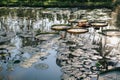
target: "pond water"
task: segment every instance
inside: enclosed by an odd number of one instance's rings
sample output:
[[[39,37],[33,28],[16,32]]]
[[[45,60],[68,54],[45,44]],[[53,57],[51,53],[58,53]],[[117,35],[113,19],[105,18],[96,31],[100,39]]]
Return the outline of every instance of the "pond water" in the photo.
[[[17,8],[0,8],[0,80],[97,80],[97,77],[100,71],[102,71],[117,67],[119,67],[120,61],[120,40],[119,36],[113,36],[115,37],[107,36],[103,35],[102,33],[103,31],[106,35],[107,33],[102,30],[111,29],[117,29],[114,24],[115,19],[112,15],[112,11],[108,9],[82,10],[78,8],[49,8],[45,9],[41,8],[19,8],[15,7]],[[86,29],[90,30],[86,33],[82,34],[72,35],[68,33],[65,39],[61,38],[64,33],[64,31],[60,31],[59,33],[53,30],[51,30],[51,26],[55,24],[69,24],[68,20],[71,19],[86,19],[90,21],[88,22],[100,21],[104,21],[108,23],[109,24],[105,27],[101,28],[95,28],[91,27]],[[77,24],[72,24],[75,25]]]

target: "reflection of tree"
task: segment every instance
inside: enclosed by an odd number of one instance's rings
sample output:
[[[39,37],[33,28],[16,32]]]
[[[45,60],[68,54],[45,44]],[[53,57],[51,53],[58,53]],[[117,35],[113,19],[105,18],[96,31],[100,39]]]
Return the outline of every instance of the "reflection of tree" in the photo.
[[[29,0],[29,3],[31,7],[32,5],[32,0]]]
[[[10,0],[7,0],[7,8],[9,5]]]
[[[19,1],[20,7],[23,6],[24,0],[21,0]]]
[[[120,7],[117,7],[117,11],[118,9],[117,14],[117,20],[116,23],[118,24],[116,24],[119,29],[120,29]]]
[[[104,44],[102,39],[101,37],[101,39],[98,45],[99,45],[99,48],[95,49],[100,53],[100,56],[102,56],[102,59],[98,60],[98,64],[100,64],[99,67],[100,65],[102,69],[101,70],[103,69],[104,71],[104,69],[107,70],[108,70],[108,65],[109,67],[108,62],[108,61],[111,59],[106,57],[110,54],[111,50],[112,52],[112,47],[108,45],[106,41],[107,41],[105,37],[105,39]]]
[[[104,3],[108,2],[106,3],[110,2],[109,3],[111,2],[112,4],[112,0],[1,0],[0,5],[5,6],[9,6],[9,4],[12,6],[24,6],[22,5],[27,6],[44,6],[42,5],[47,6],[43,4],[52,5],[65,5],[63,6],[68,5],[72,5],[70,4],[74,5],[78,3],[78,4],[81,3],[79,4],[84,3],[92,2],[90,3],[95,4],[93,2],[97,3],[95,2]]]

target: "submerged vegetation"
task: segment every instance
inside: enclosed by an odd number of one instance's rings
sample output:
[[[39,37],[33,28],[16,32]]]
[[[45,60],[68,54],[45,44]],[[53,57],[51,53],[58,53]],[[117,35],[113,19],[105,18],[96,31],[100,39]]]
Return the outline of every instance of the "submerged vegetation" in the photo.
[[[99,7],[97,6],[102,7],[111,7],[112,5],[112,0],[1,0],[0,5],[1,6],[23,6],[38,7],[82,7],[86,8],[87,7],[92,7],[90,6],[95,7]]]

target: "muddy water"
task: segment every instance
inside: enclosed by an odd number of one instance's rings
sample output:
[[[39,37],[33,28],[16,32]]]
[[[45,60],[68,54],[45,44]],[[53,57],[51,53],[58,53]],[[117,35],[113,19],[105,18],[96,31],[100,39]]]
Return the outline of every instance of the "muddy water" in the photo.
[[[93,72],[91,71],[91,67],[95,67],[96,69],[96,64],[98,64],[104,56],[105,54],[105,50],[111,51],[107,58],[112,58],[110,59],[115,61],[112,63],[114,63],[118,62],[118,64],[114,66],[119,66],[119,62],[120,57],[118,55],[116,59],[116,54],[119,55],[120,47],[120,41],[119,37],[112,37],[114,38],[104,36],[98,33],[99,31],[100,33],[102,29],[110,29],[114,27],[114,29],[117,29],[114,24],[110,24],[115,22],[111,19],[111,10],[104,9],[86,10],[81,10],[77,8],[67,9],[69,8],[62,8],[64,9],[56,8],[49,8],[45,9],[39,8],[1,8],[0,13],[0,49],[1,53],[0,60],[1,58],[0,64],[1,62],[0,69],[0,79],[3,80],[62,80],[60,79],[67,80],[77,80],[84,79],[88,80],[93,79],[91,80],[96,80],[97,78],[98,71]],[[60,35],[56,34],[44,34],[38,35],[38,32],[53,32],[55,31],[51,30],[51,26],[55,24],[68,24],[68,19],[81,19],[79,18],[88,19],[89,21],[100,20],[104,20],[108,22],[109,22],[107,27],[102,28],[98,29],[94,29],[93,27],[88,28],[89,32],[84,34],[82,34],[75,36],[76,35],[71,36],[68,32],[66,39],[60,39]],[[81,52],[80,51],[84,53],[84,55],[78,53],[78,56],[76,56],[77,52]],[[91,64],[87,66],[86,60]],[[105,70],[105,65],[107,64],[101,64]],[[113,68],[113,66],[108,65],[108,68]],[[76,64],[80,65],[76,67]],[[89,71],[89,74],[85,73]],[[7,39],[6,37],[7,34]],[[72,44],[70,43],[73,42]]]

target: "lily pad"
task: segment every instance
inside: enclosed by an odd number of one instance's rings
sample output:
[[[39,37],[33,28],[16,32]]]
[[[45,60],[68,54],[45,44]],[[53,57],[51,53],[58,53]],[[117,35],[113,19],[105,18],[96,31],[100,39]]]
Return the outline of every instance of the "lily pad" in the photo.
[[[88,32],[88,30],[86,29],[78,28],[74,28],[72,29],[68,29],[67,32],[70,33],[75,34],[79,34]]]
[[[92,23],[90,24],[94,27],[104,27],[108,25],[107,23]]]
[[[37,69],[44,70],[49,68],[49,66],[47,64],[43,63],[38,63],[40,64],[36,64],[34,67]]]
[[[120,79],[119,74],[120,76],[120,67],[116,68],[106,71],[100,73],[98,80],[119,80]]]
[[[15,59],[14,64],[18,64],[22,61],[19,60],[16,60]]]
[[[88,22],[88,20],[84,19],[79,20],[75,19],[69,19],[68,22],[73,23],[85,22]]]
[[[108,30],[103,30],[103,35],[110,36],[120,36],[120,30],[112,29],[106,29]]]
[[[72,23],[76,23],[76,19],[69,19],[68,22]]]
[[[9,53],[7,49],[5,48],[0,48],[0,56],[5,56],[9,55]]]
[[[52,25],[51,29],[54,30],[60,31],[70,29],[72,27],[70,25],[64,24],[59,24],[57,25]]]
[[[0,31],[0,36],[5,36],[6,34],[6,32],[4,31]]]
[[[76,22],[88,22],[88,20],[84,19],[80,19],[82,20],[76,20]]]

